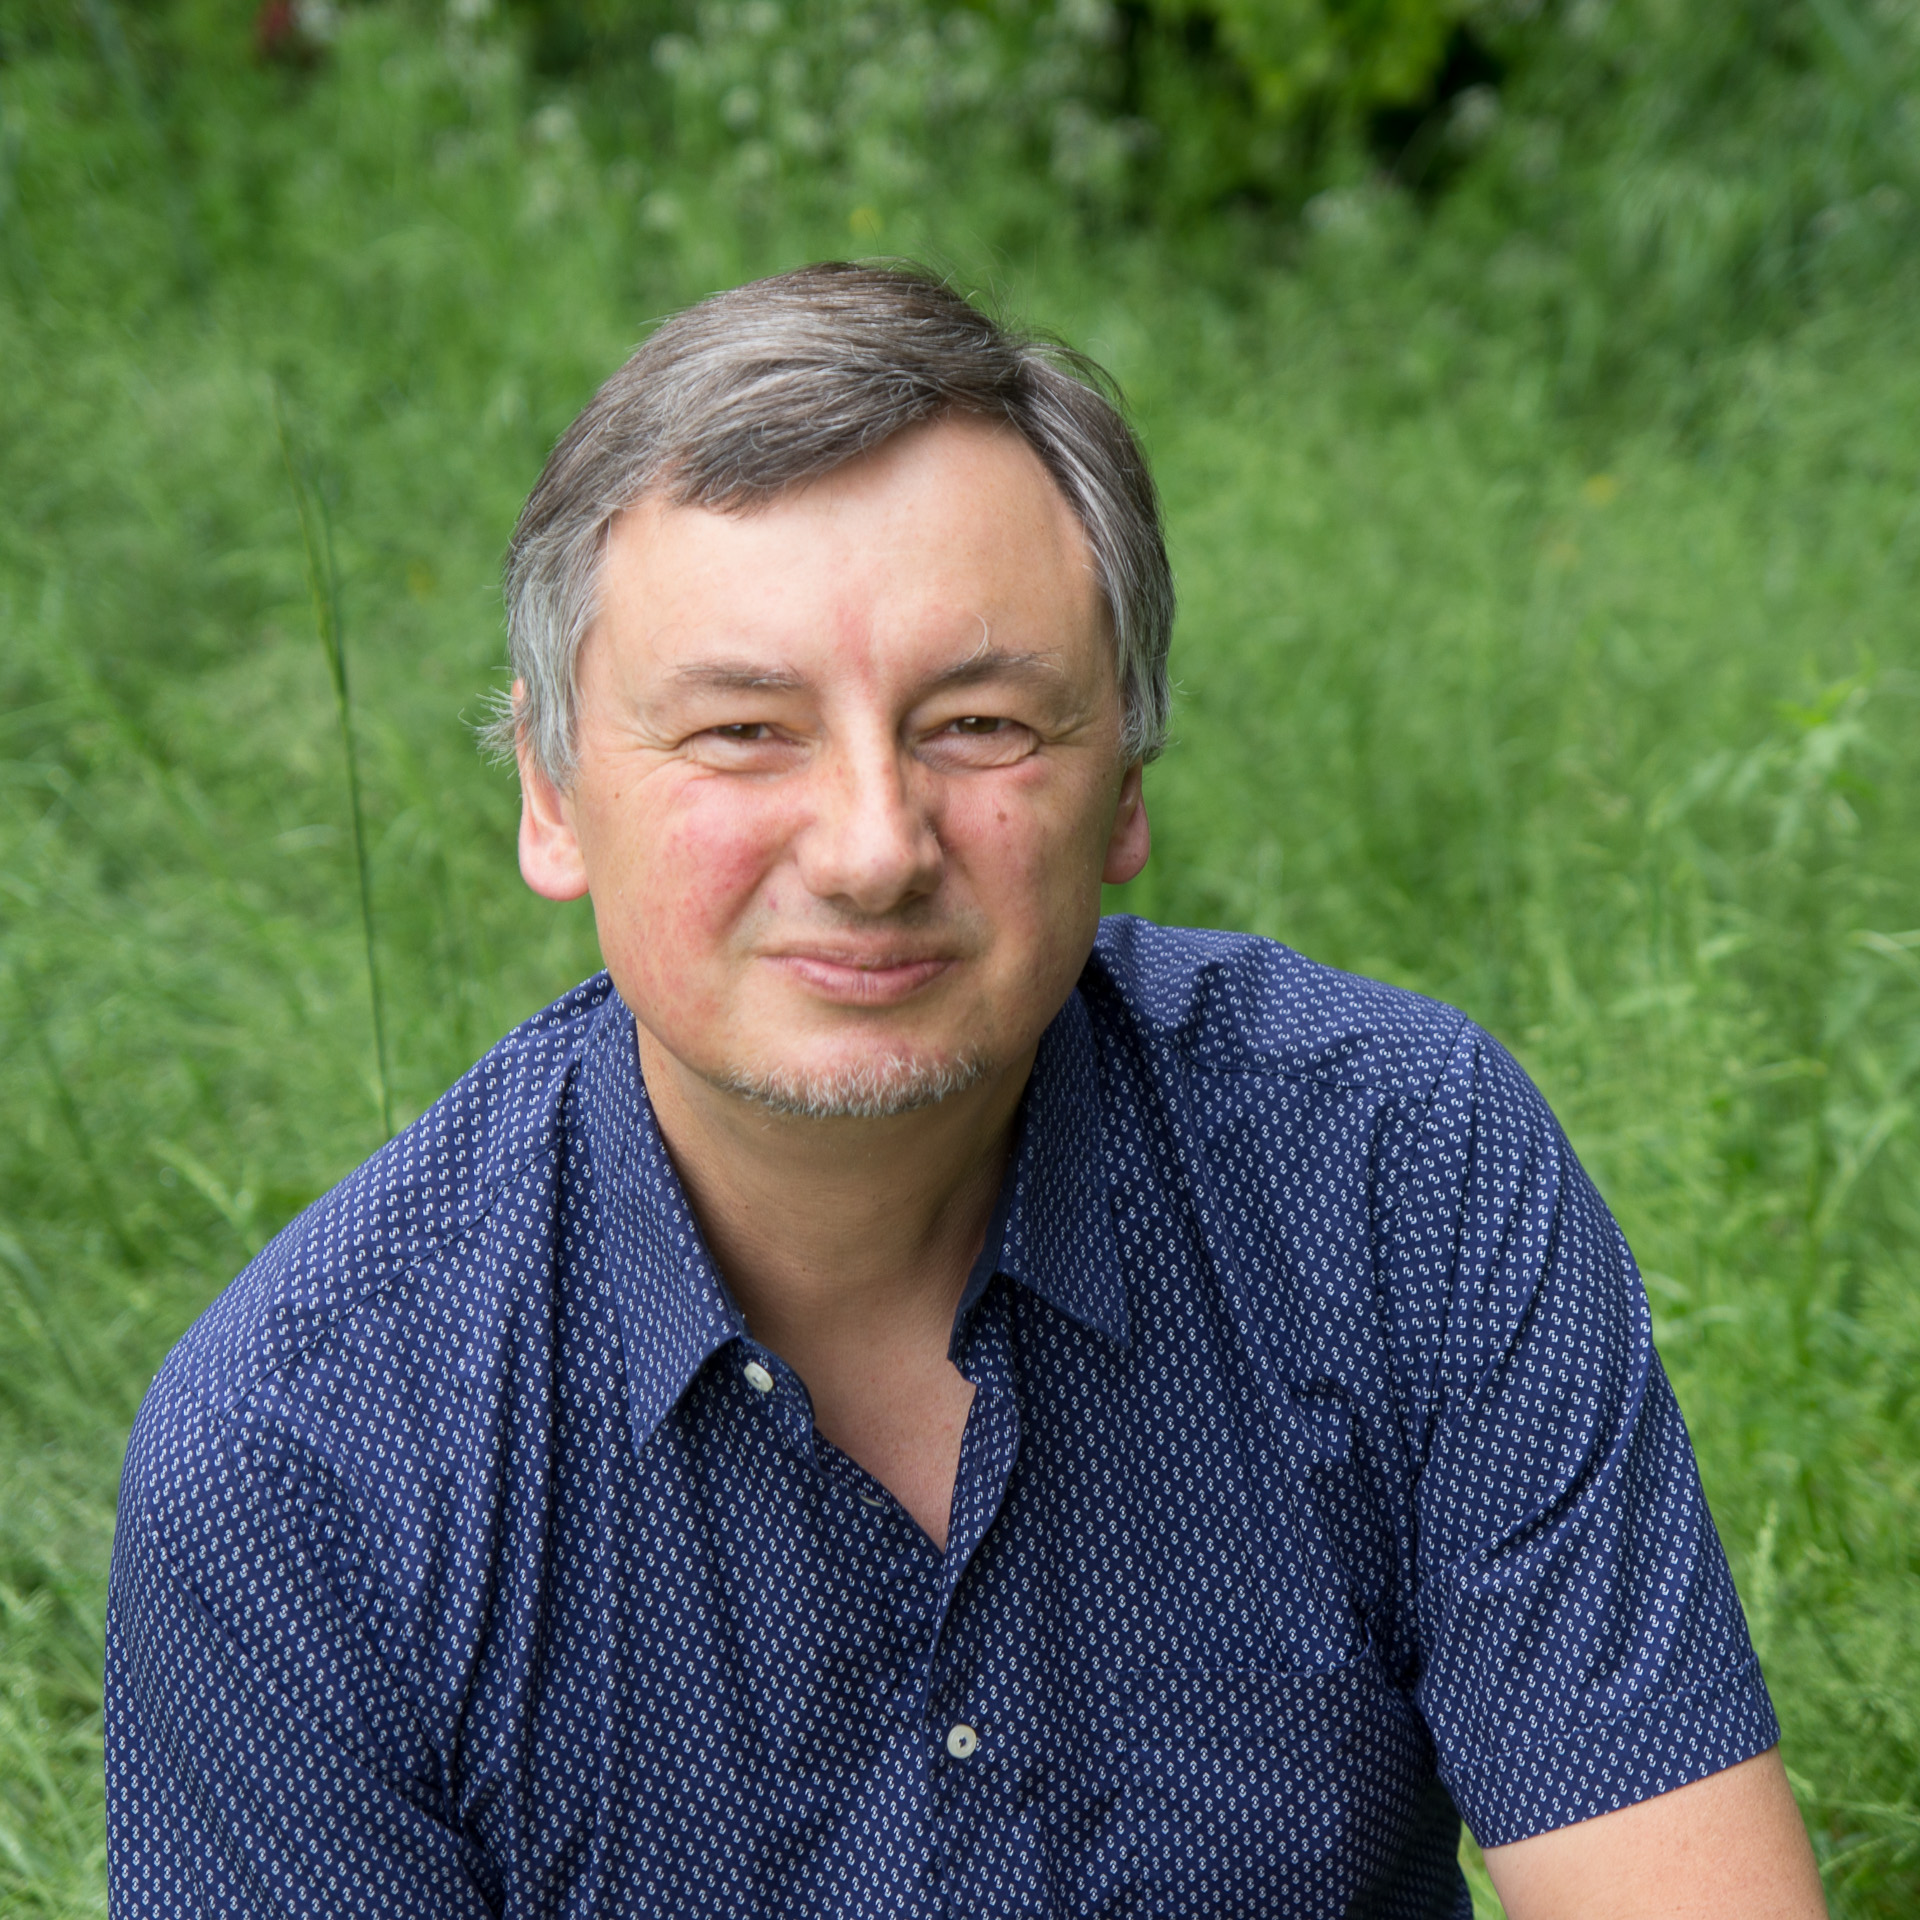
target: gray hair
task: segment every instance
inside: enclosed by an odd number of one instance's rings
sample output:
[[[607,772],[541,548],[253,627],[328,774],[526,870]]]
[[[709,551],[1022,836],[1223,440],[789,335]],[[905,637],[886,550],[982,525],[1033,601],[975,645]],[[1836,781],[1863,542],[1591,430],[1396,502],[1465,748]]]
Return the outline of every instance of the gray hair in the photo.
[[[564,789],[576,774],[577,654],[598,613],[599,574],[613,520],[656,490],[676,504],[743,512],[831,471],[917,424],[957,412],[1003,422],[1019,433],[1044,464],[1084,528],[1112,628],[1123,708],[1122,750],[1129,763],[1154,757],[1165,743],[1170,701],[1167,661],[1175,605],[1156,489],[1108,375],[1083,353],[1002,327],[939,278],[916,266],[828,263],[800,269],[715,295],[667,319],[601,388],[555,448],[521,514],[508,551],[505,586],[512,668],[525,689],[517,707],[504,702],[483,737],[505,755],[524,742],[539,766]]]

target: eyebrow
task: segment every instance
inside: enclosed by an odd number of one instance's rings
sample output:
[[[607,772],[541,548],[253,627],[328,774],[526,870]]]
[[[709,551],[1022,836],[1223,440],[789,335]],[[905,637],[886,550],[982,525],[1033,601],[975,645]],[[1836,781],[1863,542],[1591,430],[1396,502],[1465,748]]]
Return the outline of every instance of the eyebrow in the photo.
[[[966,687],[1001,678],[1062,680],[1066,672],[1051,653],[984,648],[934,675],[927,685],[927,692]],[[804,676],[789,670],[746,663],[717,661],[689,664],[674,670],[675,685],[694,691],[741,692],[804,692],[807,682]]]
[[[999,649],[984,646],[969,657],[936,675],[930,683],[930,690],[942,690],[973,685],[1000,678],[1062,680],[1067,676],[1057,658],[1050,653]]]
[[[732,691],[801,691],[806,684],[803,676],[786,670],[720,662],[686,665],[675,670],[673,678],[677,685],[693,690]]]

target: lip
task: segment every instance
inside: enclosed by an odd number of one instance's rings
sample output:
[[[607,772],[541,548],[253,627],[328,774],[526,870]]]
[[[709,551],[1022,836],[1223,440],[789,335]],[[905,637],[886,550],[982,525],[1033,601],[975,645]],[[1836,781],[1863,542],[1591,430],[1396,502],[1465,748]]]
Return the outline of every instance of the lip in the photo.
[[[816,996],[846,1005],[889,1006],[908,999],[948,971],[955,962],[947,956],[856,955],[817,951],[779,953],[768,957],[775,966]]]

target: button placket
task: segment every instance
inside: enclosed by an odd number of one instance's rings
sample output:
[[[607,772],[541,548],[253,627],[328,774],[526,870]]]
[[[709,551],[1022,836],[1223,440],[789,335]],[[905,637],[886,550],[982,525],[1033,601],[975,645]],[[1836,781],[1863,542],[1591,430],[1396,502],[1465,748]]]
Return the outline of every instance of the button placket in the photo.
[[[762,1409],[781,1448],[798,1462],[813,1468],[818,1464],[811,1403],[804,1385],[775,1355],[744,1345],[738,1364],[738,1374],[750,1391],[749,1400]]]

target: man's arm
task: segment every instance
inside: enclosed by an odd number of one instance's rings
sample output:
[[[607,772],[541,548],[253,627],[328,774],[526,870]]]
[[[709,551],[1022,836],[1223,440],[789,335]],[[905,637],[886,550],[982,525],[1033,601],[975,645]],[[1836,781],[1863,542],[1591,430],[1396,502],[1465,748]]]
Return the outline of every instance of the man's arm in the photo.
[[[105,1752],[109,1905],[117,1920],[291,1920],[298,1916],[482,1920],[499,1905],[483,1883],[489,1869],[477,1846],[442,1819],[432,1753],[366,1631],[343,1610],[340,1581],[313,1555],[313,1536],[345,1538],[345,1504],[330,1501],[318,1473],[305,1475],[291,1513],[270,1503],[226,1435],[199,1422],[164,1374],[136,1428],[123,1483],[110,1582],[105,1673]]]
[[[1543,1863],[1540,1894],[1523,1864],[1507,1875],[1517,1913],[1541,1915],[1711,1912],[1685,1904],[1609,1905],[1619,1886],[1610,1864],[1586,1871],[1583,1848],[1621,1832],[1634,1870],[1664,1871],[1652,1837],[1695,1796],[1730,1790],[1685,1782],[1752,1778],[1738,1769],[1772,1749],[1780,1738],[1672,1391],[1654,1353],[1647,1303],[1625,1242],[1536,1091],[1498,1046],[1470,1033],[1442,1079],[1406,1168],[1382,1162],[1396,1202],[1383,1242],[1401,1296],[1422,1300],[1443,1272],[1447,1315],[1440,1340],[1407,1338],[1403,1351],[1425,1447],[1415,1458],[1419,1652],[1414,1698],[1435,1742],[1442,1781],[1489,1857],[1576,1863],[1564,1875]],[[1703,1853],[1721,1850],[1718,1827],[1704,1830]]]
[[[1827,1912],[1819,1874],[1776,1747],[1715,1774],[1619,1810],[1485,1851],[1486,1864],[1510,1920],[1820,1920]]]

